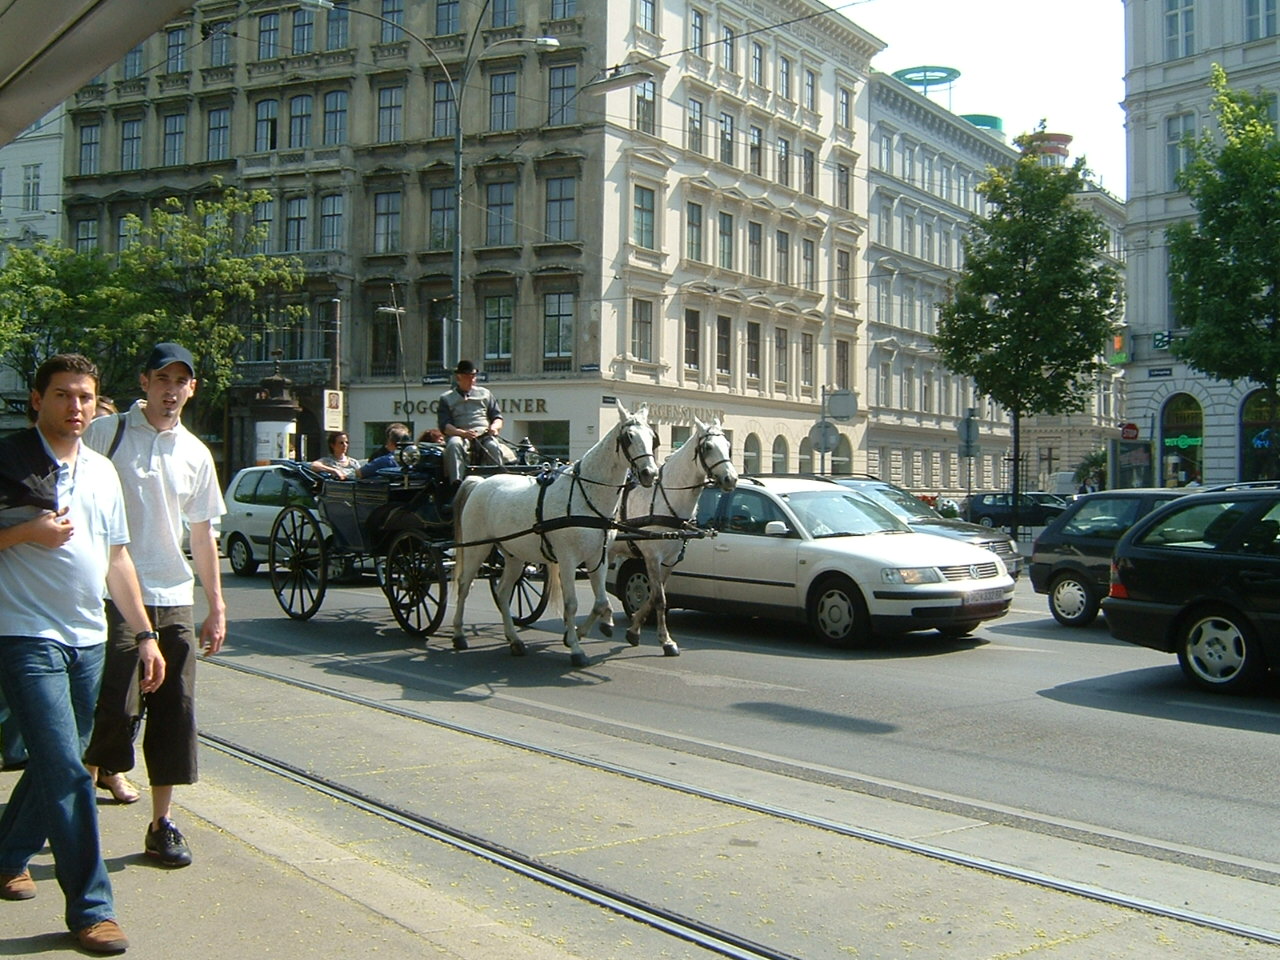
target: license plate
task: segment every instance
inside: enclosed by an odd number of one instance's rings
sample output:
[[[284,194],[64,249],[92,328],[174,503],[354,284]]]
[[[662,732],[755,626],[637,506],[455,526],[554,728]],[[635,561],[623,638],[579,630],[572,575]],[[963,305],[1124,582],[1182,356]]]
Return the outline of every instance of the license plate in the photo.
[[[966,595],[964,603],[971,605],[989,603],[998,601],[1004,598],[1005,591],[1000,588],[991,588],[974,591]]]

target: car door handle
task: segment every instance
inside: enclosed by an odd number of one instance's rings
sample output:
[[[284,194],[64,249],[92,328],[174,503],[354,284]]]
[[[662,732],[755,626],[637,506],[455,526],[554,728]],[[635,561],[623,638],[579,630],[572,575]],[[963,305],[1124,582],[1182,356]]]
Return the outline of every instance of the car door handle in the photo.
[[[1267,571],[1249,570],[1245,570],[1240,573],[1241,581],[1252,586],[1259,586],[1280,585],[1280,575]]]
[[[727,544],[717,542],[714,548],[715,551],[720,552],[728,552],[729,548]]]

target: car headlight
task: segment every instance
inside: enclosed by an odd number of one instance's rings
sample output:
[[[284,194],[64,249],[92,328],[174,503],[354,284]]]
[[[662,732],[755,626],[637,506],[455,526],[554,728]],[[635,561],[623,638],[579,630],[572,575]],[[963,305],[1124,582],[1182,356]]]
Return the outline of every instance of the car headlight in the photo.
[[[930,567],[921,567],[917,568],[882,568],[881,575],[883,582],[893,584],[919,584],[940,582],[942,578],[936,568]]]

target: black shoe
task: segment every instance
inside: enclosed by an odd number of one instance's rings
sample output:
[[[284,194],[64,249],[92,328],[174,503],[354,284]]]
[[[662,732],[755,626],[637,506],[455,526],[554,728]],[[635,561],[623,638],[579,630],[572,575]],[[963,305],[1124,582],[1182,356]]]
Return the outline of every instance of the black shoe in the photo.
[[[156,858],[164,865],[174,867],[188,866],[192,861],[192,855],[181,832],[171,820],[162,819],[160,827],[156,828],[149,826],[146,833],[144,845],[145,853]]]

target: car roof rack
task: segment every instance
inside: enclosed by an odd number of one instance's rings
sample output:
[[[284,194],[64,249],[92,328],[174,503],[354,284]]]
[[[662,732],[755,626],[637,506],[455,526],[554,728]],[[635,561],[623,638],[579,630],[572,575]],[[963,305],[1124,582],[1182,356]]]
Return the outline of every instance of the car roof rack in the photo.
[[[1266,490],[1280,488],[1280,479],[1268,479],[1270,480],[1247,481],[1241,481],[1205,487],[1191,491],[1197,493],[1228,491],[1240,491],[1254,489]]]

